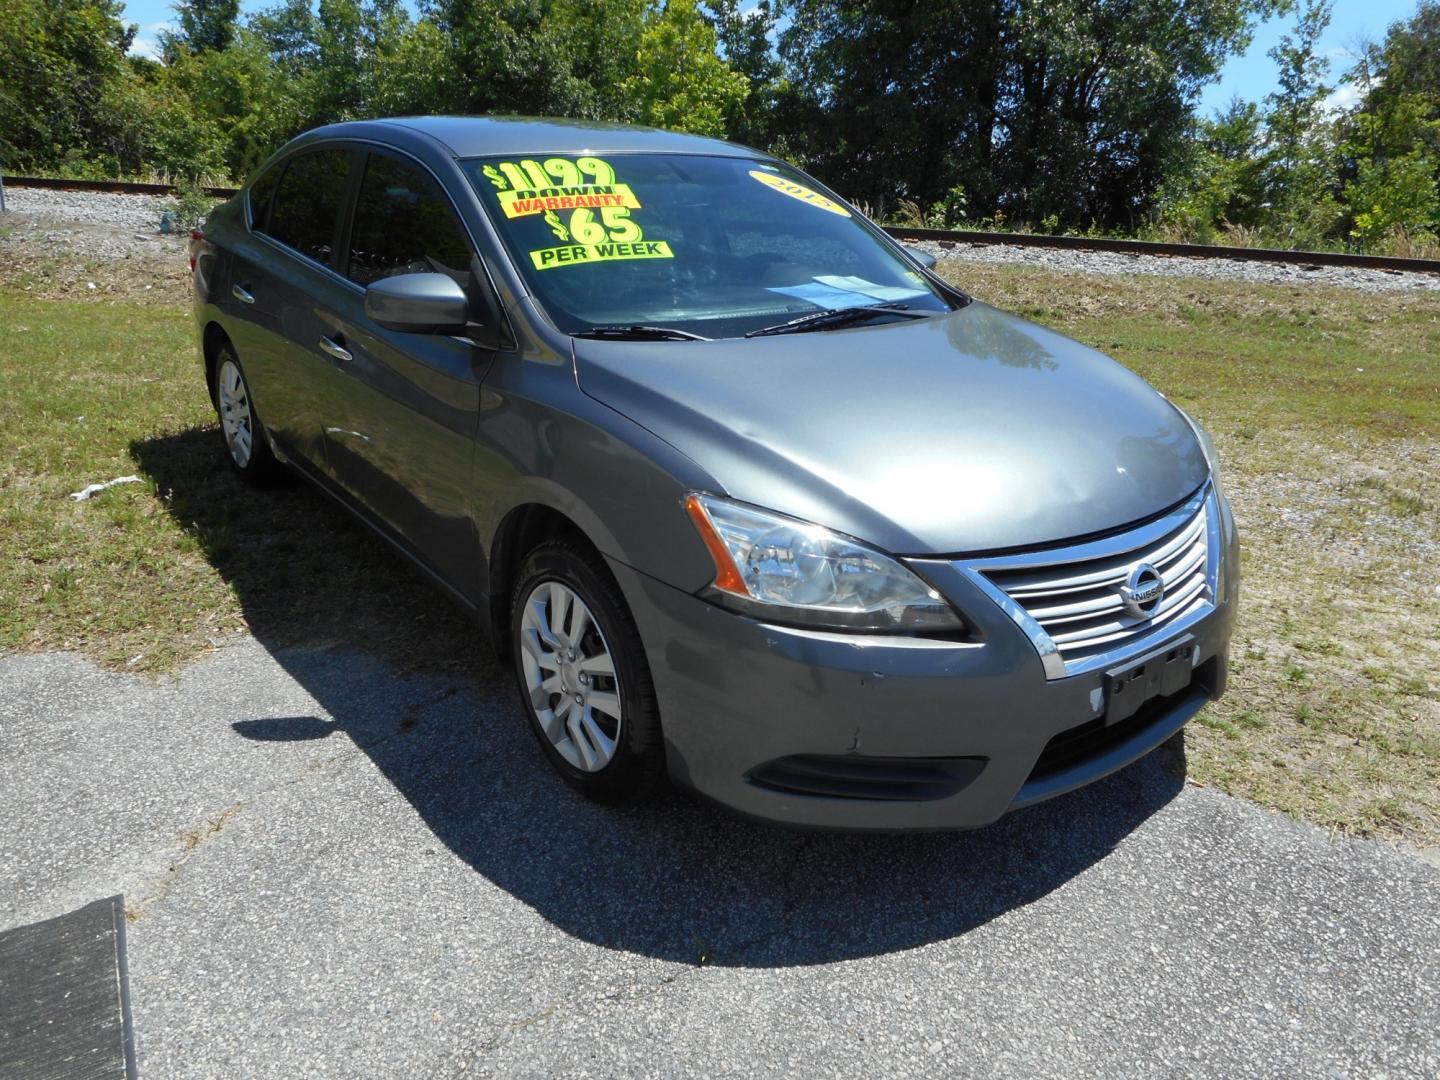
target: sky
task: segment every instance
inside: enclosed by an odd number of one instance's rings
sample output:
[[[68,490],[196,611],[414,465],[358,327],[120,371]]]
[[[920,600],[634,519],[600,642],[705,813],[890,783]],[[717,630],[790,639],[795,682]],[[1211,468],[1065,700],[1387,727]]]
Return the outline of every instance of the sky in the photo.
[[[1331,60],[1328,82],[1333,86],[1350,66],[1357,41],[1368,38],[1380,41],[1391,23],[1407,18],[1418,9],[1418,0],[1335,0],[1330,24],[1319,42],[1319,50]],[[1257,28],[1250,48],[1242,55],[1232,57],[1223,69],[1219,82],[1206,87],[1201,96],[1201,114],[1206,115],[1224,107],[1235,96],[1256,102],[1275,89],[1276,64],[1267,55],[1294,21],[1293,16],[1270,20]],[[1354,103],[1353,87],[1339,87],[1331,98],[1332,104],[1343,107]]]
[[[1331,22],[1319,45],[1332,62],[1329,81],[1333,84],[1350,65],[1349,56],[1359,38],[1381,39],[1389,24],[1413,14],[1418,0],[1335,0]],[[1275,64],[1266,54],[1278,41],[1292,19],[1279,17],[1258,27],[1251,48],[1227,63],[1218,82],[1207,87],[1201,97],[1201,113],[1207,115],[1225,106],[1233,96],[1258,101],[1275,88]],[[169,0],[127,0],[123,18],[140,26],[132,51],[153,55],[158,34],[175,17]],[[1332,103],[1341,107],[1353,102],[1353,89],[1341,86],[1332,97]],[[249,12],[268,6],[271,0],[242,0],[242,11]]]

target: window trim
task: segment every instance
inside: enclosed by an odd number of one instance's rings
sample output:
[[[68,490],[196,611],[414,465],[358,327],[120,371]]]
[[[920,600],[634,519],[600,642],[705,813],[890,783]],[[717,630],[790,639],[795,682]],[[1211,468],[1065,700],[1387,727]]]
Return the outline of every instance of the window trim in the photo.
[[[356,148],[340,144],[309,144],[299,147],[271,168],[282,169],[276,188],[277,194],[293,162],[307,154],[322,152],[339,152],[347,158],[347,172],[336,211],[336,220],[331,239],[332,254],[330,263],[321,262],[268,232],[269,218],[273,213],[273,195],[268,207],[265,228],[259,227],[253,220],[249,203],[249,187],[246,194],[247,226],[251,235],[312,267],[325,271],[348,284],[354,284],[335,272],[333,264],[339,241],[344,234],[353,202],[355,187],[355,159],[359,152]]]
[[[303,153],[315,150],[339,150],[353,156],[350,175],[341,209],[342,230],[338,239],[348,247],[352,218],[361,174],[354,169],[353,157],[378,150],[414,164],[432,178],[456,211],[456,205],[450,191],[433,168],[410,152],[373,138],[348,136],[342,138],[304,143],[287,152],[283,148],[278,159],[269,168],[288,168],[290,162]],[[484,272],[501,324],[497,329],[504,342],[500,351],[517,349],[522,340],[507,309],[490,260],[480,253],[485,249],[476,241],[474,229],[457,210],[456,216],[476,258]],[[248,191],[247,187],[246,208],[247,230],[250,235],[299,260],[304,264],[328,274],[334,281],[362,296],[366,290],[332,267],[314,260],[255,227],[250,219]],[[509,257],[498,237],[494,239],[495,257],[508,265]],[[477,200],[477,208],[483,222],[490,224],[484,208]],[[468,197],[475,197],[468,180],[461,174]],[[522,279],[517,277],[521,294],[530,295]]]

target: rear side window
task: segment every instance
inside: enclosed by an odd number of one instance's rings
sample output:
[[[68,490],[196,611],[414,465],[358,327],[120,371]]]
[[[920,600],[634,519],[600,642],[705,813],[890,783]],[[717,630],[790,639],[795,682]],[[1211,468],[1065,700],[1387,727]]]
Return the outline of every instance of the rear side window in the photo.
[[[446,273],[463,286],[469,281],[471,252],[467,237],[444,192],[430,175],[414,165],[384,155],[370,154],[360,187],[351,230],[347,277],[363,286],[382,278],[405,273],[432,272]]]
[[[268,222],[262,231],[308,257],[327,266],[331,263],[338,215],[344,196],[350,159],[348,152],[339,150],[319,150],[302,154],[289,161],[272,200]]]

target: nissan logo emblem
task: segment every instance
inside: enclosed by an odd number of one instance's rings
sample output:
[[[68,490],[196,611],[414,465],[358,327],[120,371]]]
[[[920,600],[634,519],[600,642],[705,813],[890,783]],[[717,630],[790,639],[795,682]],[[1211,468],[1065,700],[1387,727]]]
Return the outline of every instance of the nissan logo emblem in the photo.
[[[1135,619],[1147,619],[1153,615],[1164,595],[1164,582],[1159,572],[1149,563],[1141,563],[1132,569],[1124,585],[1120,586],[1119,593],[1124,611]]]

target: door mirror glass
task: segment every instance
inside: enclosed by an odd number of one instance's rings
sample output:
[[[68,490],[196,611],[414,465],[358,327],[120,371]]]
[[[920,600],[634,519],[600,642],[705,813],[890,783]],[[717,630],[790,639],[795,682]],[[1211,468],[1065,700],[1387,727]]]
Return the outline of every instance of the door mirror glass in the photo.
[[[366,288],[364,306],[367,317],[382,327],[403,332],[459,335],[469,332],[469,304],[464,291],[452,277],[439,273],[408,273],[382,278]]]

